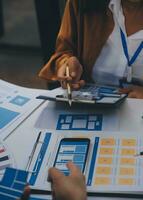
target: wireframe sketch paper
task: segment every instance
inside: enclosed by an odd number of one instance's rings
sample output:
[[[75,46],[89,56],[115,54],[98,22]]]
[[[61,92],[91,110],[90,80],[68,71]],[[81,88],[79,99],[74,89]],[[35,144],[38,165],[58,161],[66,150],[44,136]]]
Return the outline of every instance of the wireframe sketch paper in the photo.
[[[31,175],[29,177],[29,182],[33,187],[31,188],[36,188],[44,190],[50,190],[50,185],[47,181],[48,169],[54,165],[55,160],[58,149],[60,142],[63,138],[88,138],[90,141],[90,145],[84,173],[86,177],[86,181],[87,187],[88,192],[92,194],[96,192],[123,193],[142,192],[143,178],[143,160],[141,157],[135,156],[138,152],[142,151],[143,141],[141,134],[134,135],[133,133],[123,132],[88,132],[88,135],[85,130],[80,132],[64,131],[57,131],[49,130],[43,132],[40,138],[40,141],[35,152],[30,168]],[[68,173],[68,170],[66,166],[66,162],[71,161],[75,163],[78,167],[82,169],[83,162],[84,156],[84,150],[83,146],[78,146],[76,142],[75,145],[67,146],[63,143],[62,150],[58,155],[56,166],[59,169],[64,173]]]
[[[14,85],[2,80],[0,80],[0,134],[1,138],[4,138],[8,136],[11,132],[14,129],[37,108],[37,107],[41,105],[43,101],[41,100],[36,100],[35,98],[37,94],[37,91],[33,89],[24,88],[19,86]]]
[[[102,131],[100,130],[107,131],[118,131],[120,127],[120,110],[117,108],[106,108],[108,109],[102,108],[97,108],[89,107],[86,105],[75,106],[71,107],[67,104],[63,103],[64,104],[59,104],[52,101],[48,102],[43,105],[35,124],[36,129],[46,129],[67,130],[85,130],[92,131],[97,130]]]

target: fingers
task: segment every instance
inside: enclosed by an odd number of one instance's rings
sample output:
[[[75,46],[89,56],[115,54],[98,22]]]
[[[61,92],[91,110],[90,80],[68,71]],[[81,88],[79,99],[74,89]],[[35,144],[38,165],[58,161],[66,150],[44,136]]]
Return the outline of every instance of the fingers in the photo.
[[[20,200],[28,200],[30,196],[30,189],[27,185],[24,190],[24,192],[21,197]]]
[[[68,88],[67,87],[67,81],[63,80],[65,81],[61,80],[63,81],[60,81],[61,87],[64,89]]]
[[[66,65],[64,64],[57,72],[57,76],[59,81],[72,81],[72,77],[70,76],[66,76]]]
[[[132,87],[128,88],[124,88],[119,90],[119,92],[121,92],[123,94],[128,94],[128,98],[139,98],[140,96],[138,93],[138,89],[137,91],[136,87]],[[139,91],[139,93],[140,93],[140,92]]]
[[[62,80],[66,79],[65,78],[65,72],[66,66],[65,63],[62,67],[61,66],[59,70],[57,70],[57,76],[59,81]]]
[[[48,172],[48,181],[51,182],[59,181],[60,179],[64,177],[64,174],[57,169],[53,167],[54,168],[50,168]]]
[[[70,82],[71,87],[73,90],[77,90],[81,88],[85,85],[85,81],[83,80],[81,80],[75,83]],[[60,81],[62,88],[65,89],[67,88],[67,81]]]
[[[131,92],[128,94],[128,98],[137,98],[137,97],[135,92]]]
[[[48,172],[48,181],[52,182],[61,180],[64,176],[65,178],[65,175],[57,169],[53,167],[54,168],[50,168]],[[72,162],[68,162],[67,164],[67,168],[70,170],[71,174],[72,175],[78,176],[77,175],[81,176],[82,174],[81,170],[74,164]]]
[[[67,165],[68,169],[70,170],[70,174],[73,176],[81,176],[82,174],[81,170],[74,164],[72,162],[68,162]]]
[[[76,78],[76,72],[72,71],[74,72],[70,72],[72,73],[70,74],[72,78]]]
[[[119,92],[123,94],[128,94],[128,98],[136,98],[136,92],[132,90],[134,89],[130,88],[122,88],[124,89],[120,89]]]
[[[123,94],[127,94],[131,92],[132,90],[132,88],[121,88],[123,89],[119,89],[119,92]]]
[[[80,81],[80,78],[82,74],[83,70],[83,69],[77,58],[73,56],[74,57],[70,57],[67,62],[62,65],[57,71],[57,77],[60,82],[61,82],[61,85],[65,90],[66,86],[66,82],[70,82],[72,88],[74,89],[78,89],[83,86],[83,81]],[[68,65],[70,73],[69,72],[70,76],[67,76],[66,73],[66,69],[67,65]]]
[[[77,90],[81,88],[85,85],[85,81],[83,80],[81,80],[77,82],[72,84],[72,89]]]

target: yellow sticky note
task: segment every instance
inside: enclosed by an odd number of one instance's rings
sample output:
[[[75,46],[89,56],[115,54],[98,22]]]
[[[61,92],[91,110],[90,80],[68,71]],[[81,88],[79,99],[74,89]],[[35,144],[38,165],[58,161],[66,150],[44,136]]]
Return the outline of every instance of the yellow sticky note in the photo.
[[[109,155],[113,155],[114,153],[114,149],[112,148],[100,148],[99,154],[105,155],[103,154],[107,155],[105,154]]]
[[[135,165],[136,161],[135,158],[121,158],[120,160],[120,164],[123,165]]]
[[[100,174],[105,175],[110,175],[112,172],[112,168],[110,167],[97,167],[96,170],[96,174],[99,175],[99,174],[102,175]]]
[[[111,146],[115,145],[115,139],[113,138],[102,138],[100,144],[103,145]]]
[[[135,182],[133,178],[121,178],[118,180],[118,184],[121,185],[133,185]]]
[[[107,185],[111,184],[111,179],[108,177],[96,177],[95,179],[95,183],[94,181],[95,185]]]
[[[122,139],[121,142],[122,147],[123,146],[128,146],[126,147],[131,146],[136,146],[137,142],[136,139]]]
[[[113,162],[113,158],[111,157],[99,157],[97,163],[100,164],[106,164],[111,165]]]
[[[128,149],[125,148],[121,149],[121,154],[122,156],[129,155],[135,155],[136,154],[136,150],[134,149]]]
[[[119,174],[121,175],[125,175],[134,176],[135,174],[135,169],[133,168],[127,168],[121,167],[119,170]]]

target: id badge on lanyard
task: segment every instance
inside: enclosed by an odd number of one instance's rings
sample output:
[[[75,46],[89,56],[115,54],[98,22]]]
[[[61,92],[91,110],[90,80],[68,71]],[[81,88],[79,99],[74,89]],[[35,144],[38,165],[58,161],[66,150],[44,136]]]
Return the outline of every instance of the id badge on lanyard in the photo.
[[[127,60],[128,65],[127,68],[127,82],[131,82],[132,80],[132,64],[135,62],[143,48],[143,41],[142,41],[131,58],[130,59],[128,49],[126,37],[124,33],[120,27],[120,29],[121,39],[124,53]]]

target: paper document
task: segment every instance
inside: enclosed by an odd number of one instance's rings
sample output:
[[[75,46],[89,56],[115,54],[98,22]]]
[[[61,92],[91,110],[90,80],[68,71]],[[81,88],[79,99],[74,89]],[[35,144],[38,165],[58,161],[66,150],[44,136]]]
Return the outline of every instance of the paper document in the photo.
[[[36,95],[37,95],[37,91],[33,89],[24,88],[13,84],[8,83],[2,80],[0,80],[0,137],[4,139],[6,137],[10,134],[12,130],[13,130],[26,118],[30,115],[30,113],[34,111],[34,110],[44,101],[35,99]]]
[[[73,162],[81,169],[83,168],[84,152],[85,147],[79,146],[77,142],[71,146],[66,147],[66,143],[62,146],[57,158],[57,154],[59,147],[60,142],[64,138],[88,138],[90,141],[90,145],[88,154],[84,173],[86,177],[87,191],[90,193],[101,192],[118,193],[123,193],[142,192],[143,178],[143,160],[141,156],[134,156],[138,153],[143,150],[143,140],[141,134],[135,135],[133,133],[123,132],[99,132],[95,131],[86,133],[86,131],[77,132],[67,131],[48,131],[42,133],[41,137],[33,158],[30,169],[31,174],[29,178],[29,182],[34,188],[38,188],[50,191],[50,185],[47,181],[48,173],[48,169],[54,165],[56,158],[56,167],[66,174],[69,174],[66,164],[69,160]]]
[[[92,131],[96,130],[101,131],[101,130],[106,131],[117,131],[119,130],[120,120],[120,116],[119,109],[107,109],[95,108],[97,109],[90,108],[86,106],[79,106],[74,108],[74,107],[70,108],[69,106],[62,105],[58,105],[54,102],[47,102],[49,103],[44,105],[46,106],[43,106],[43,110],[41,111],[35,124],[36,129],[46,129],[67,130],[72,130],[74,131],[79,130],[77,131],[85,130]]]

